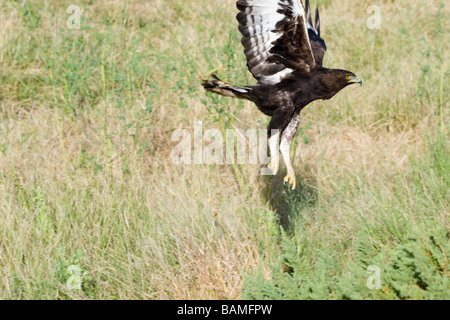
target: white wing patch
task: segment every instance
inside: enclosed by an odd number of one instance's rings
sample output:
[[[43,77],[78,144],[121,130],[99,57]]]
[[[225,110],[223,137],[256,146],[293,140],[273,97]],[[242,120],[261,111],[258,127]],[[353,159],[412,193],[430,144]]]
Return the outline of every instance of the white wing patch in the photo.
[[[285,78],[291,74],[294,70],[289,68],[286,68],[281,71],[271,76],[267,76],[266,79],[267,79],[266,82],[270,84],[276,84],[280,82]]]

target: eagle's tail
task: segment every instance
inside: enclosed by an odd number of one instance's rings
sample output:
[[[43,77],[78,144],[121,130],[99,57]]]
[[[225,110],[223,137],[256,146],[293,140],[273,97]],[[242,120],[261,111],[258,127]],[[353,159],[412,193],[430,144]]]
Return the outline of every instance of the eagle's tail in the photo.
[[[250,100],[251,101],[255,101],[256,97],[253,91],[253,87],[243,86],[236,86],[226,83],[222,81],[215,75],[211,75],[211,78],[207,80],[203,80],[202,84],[205,89],[212,92],[220,94],[225,96],[237,98]]]

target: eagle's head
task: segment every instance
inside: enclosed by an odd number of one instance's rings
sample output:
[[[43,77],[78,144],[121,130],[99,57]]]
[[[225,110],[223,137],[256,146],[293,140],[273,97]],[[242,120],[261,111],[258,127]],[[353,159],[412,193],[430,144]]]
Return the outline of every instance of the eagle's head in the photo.
[[[336,88],[340,88],[338,89],[341,90],[347,86],[350,85],[354,84],[358,84],[362,85],[362,80],[359,78],[353,73],[347,70],[342,70],[336,69],[338,70],[330,70],[332,71],[330,75],[331,75],[336,84]]]
[[[362,80],[358,78],[355,74],[347,70],[333,69],[326,69],[322,77],[322,83],[326,89],[328,94],[327,99],[329,99],[346,87],[353,84],[358,84],[362,85]]]
[[[346,86],[353,84],[359,84],[361,87],[363,83],[361,79],[359,78],[354,74],[352,72],[346,71],[345,76],[344,74],[346,82]]]

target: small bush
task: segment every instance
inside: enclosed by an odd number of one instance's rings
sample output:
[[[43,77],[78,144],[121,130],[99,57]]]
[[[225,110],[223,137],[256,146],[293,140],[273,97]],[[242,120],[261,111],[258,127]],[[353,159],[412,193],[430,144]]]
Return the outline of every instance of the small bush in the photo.
[[[450,251],[449,239],[450,235],[444,227],[430,228],[421,227],[418,231],[414,231],[405,244],[399,245],[391,251],[384,249],[370,261],[367,252],[371,250],[366,246],[361,248],[356,260],[350,265],[348,270],[341,270],[340,274],[333,273],[337,270],[330,258],[331,252],[324,246],[315,260],[309,260],[310,254],[305,256],[306,242],[301,239],[285,238],[282,247],[283,254],[279,262],[273,265],[269,279],[264,277],[261,268],[252,276],[246,278],[243,296],[247,299],[287,299],[291,300],[304,299],[450,299],[450,288],[448,268],[448,258]],[[372,264],[378,267],[380,271],[380,288],[369,289],[368,284],[369,277],[368,268]]]

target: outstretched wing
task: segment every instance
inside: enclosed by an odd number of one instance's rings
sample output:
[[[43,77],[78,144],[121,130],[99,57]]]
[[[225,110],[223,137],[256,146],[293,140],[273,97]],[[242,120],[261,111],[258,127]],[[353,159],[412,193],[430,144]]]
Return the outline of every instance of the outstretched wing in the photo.
[[[243,36],[242,40],[249,70],[260,84],[276,84],[296,71],[309,72],[316,64],[308,34],[307,27],[306,13],[301,0],[238,0],[237,5],[240,12],[237,16],[239,23],[239,29]]]
[[[323,58],[325,53],[327,49],[326,45],[324,41],[320,35],[320,20],[319,11],[316,7],[315,20],[315,25],[313,25],[309,0],[306,0],[305,4],[306,8],[307,26],[309,38],[315,61],[318,66],[322,66],[323,62]]]

